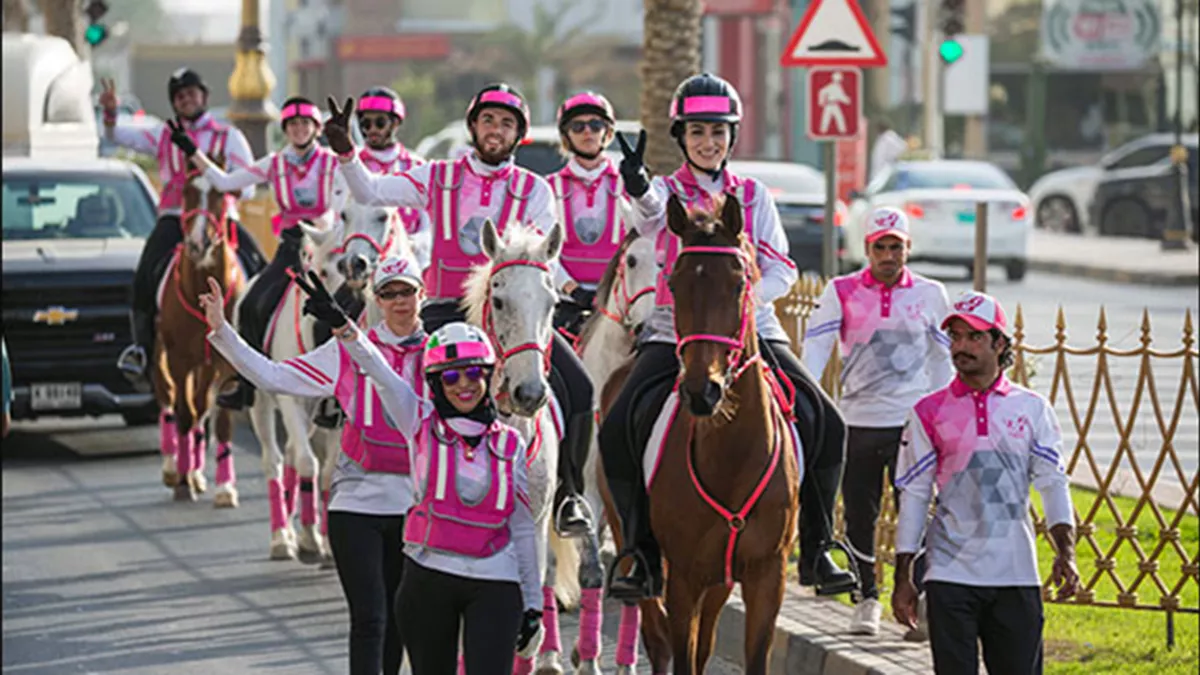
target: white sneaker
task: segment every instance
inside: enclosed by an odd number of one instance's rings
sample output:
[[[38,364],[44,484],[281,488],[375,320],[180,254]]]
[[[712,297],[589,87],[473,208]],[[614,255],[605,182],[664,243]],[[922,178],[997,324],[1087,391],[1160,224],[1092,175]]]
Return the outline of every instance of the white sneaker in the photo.
[[[874,636],[878,633],[882,610],[882,605],[875,598],[868,598],[856,604],[854,615],[849,625],[850,634]]]
[[[907,630],[903,637],[904,641],[917,642],[926,642],[929,638],[928,631],[927,608],[926,595],[923,593],[919,595],[917,611],[918,617],[918,624],[917,628]]]

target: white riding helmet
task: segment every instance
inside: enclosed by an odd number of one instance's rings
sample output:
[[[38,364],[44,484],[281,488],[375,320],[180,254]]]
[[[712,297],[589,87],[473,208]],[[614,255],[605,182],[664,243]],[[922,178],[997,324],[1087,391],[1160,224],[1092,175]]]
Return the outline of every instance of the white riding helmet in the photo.
[[[494,366],[496,362],[496,356],[489,337],[479,328],[463,322],[455,322],[444,325],[428,337],[423,356],[423,369],[426,374],[473,365]]]
[[[413,256],[403,255],[388,257],[376,268],[372,281],[372,288],[375,293],[392,281],[401,280],[419,289],[423,287],[423,280],[419,264]]]

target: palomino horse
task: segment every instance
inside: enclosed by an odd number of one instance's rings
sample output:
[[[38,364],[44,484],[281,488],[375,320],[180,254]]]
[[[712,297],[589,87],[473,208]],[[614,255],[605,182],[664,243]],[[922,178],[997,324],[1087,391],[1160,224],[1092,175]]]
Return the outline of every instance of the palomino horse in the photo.
[[[481,230],[481,246],[489,262],[475,267],[467,281],[463,306],[470,322],[484,329],[495,345],[498,357],[496,397],[505,422],[521,432],[528,448],[526,465],[530,506],[535,521],[538,550],[538,566],[544,580],[550,546],[560,564],[555,586],[569,597],[579,595],[575,571],[579,558],[573,542],[557,539],[549,525],[557,480],[559,434],[550,409],[549,359],[553,333],[553,313],[557,299],[550,267],[560,253],[565,232],[557,222],[545,237],[532,228],[515,223],[508,225],[502,239],[489,219]],[[514,672],[530,672],[532,659],[522,659]],[[541,643],[530,646],[534,651]]]
[[[687,211],[674,195],[667,204],[668,227],[682,242],[671,276],[681,372],[677,387],[679,406],[672,414],[649,491],[652,528],[667,562],[666,603],[676,674],[703,673],[715,643],[717,619],[735,582],[741,582],[746,611],[745,673],[765,675],[784,588],[787,556],[797,528],[799,472],[794,435],[779,385],[761,357],[754,327],[754,283],[758,277],[752,249],[743,236],[742,207],[734,197],[726,197],[718,218],[702,210]]]
[[[233,372],[231,366],[207,344],[205,319],[199,304],[199,294],[207,292],[207,278],[216,278],[222,287],[231,315],[233,298],[240,297],[246,282],[236,257],[236,227],[230,218],[233,198],[212,188],[200,172],[190,173],[183,190],[183,212],[180,219],[184,237],[167,268],[162,288],[161,310],[157,322],[154,388],[160,407],[173,412],[173,419],[164,415],[162,421],[164,454],[174,448],[174,458],[164,457],[163,481],[173,486],[177,501],[195,501],[197,493],[206,489],[203,473],[206,445],[203,421],[207,419],[214,382],[221,382]],[[232,423],[228,410],[216,410],[217,465],[214,507],[236,507],[238,503],[231,443]]]

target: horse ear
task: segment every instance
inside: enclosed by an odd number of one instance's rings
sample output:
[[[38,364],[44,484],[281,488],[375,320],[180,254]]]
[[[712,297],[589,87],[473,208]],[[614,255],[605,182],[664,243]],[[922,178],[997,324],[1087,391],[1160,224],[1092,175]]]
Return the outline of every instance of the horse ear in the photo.
[[[332,233],[333,228],[323,229],[317,228],[302,221],[298,223],[301,229],[314,243],[318,247],[323,247]]]
[[[741,203],[734,195],[726,194],[721,214],[721,221],[724,228],[735,239],[741,234],[744,228],[744,222]]]
[[[686,209],[676,194],[672,193],[668,199],[667,206],[667,223],[670,230],[678,236],[682,237],[690,222],[690,219]]]
[[[546,236],[543,242],[543,252],[547,261],[552,260],[557,258],[561,252],[564,241],[564,231],[561,223],[555,221],[552,226],[550,231]]]
[[[481,240],[480,242],[482,251],[491,260],[495,260],[498,252],[499,244],[499,236],[490,218],[485,220],[480,234]]]

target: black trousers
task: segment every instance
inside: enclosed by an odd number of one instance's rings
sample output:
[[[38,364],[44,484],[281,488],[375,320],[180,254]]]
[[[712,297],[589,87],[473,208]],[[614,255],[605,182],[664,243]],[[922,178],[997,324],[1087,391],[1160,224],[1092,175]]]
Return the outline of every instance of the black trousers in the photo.
[[[238,332],[251,346],[261,351],[270,319],[287,289],[292,278],[286,273],[289,268],[300,269],[303,232],[298,225],[282,230],[279,244],[274,257],[258,276],[239,306]]]
[[[842,485],[846,533],[858,564],[863,598],[879,598],[879,593],[874,574],[875,536],[876,524],[881,510],[883,477],[886,470],[890,484],[895,487],[895,466],[903,427],[868,428],[851,426],[849,430],[846,469],[843,475]],[[898,494],[893,492],[895,511],[899,509]],[[919,580],[922,576],[914,569],[914,579]]]
[[[331,510],[329,514],[328,535],[338,574],[349,607],[350,619],[349,649],[350,675],[398,675],[402,664],[404,639],[396,618],[395,604],[404,571],[403,539],[404,517],[361,514]]]
[[[152,352],[157,303],[156,295],[161,276],[170,257],[184,238],[179,215],[160,215],[154,228],[144,243],[132,284],[132,307],[134,311],[134,340],[146,349],[148,357]],[[249,277],[261,271],[267,262],[255,239],[239,223],[235,223],[238,235],[238,257]]]
[[[978,671],[978,657],[980,643],[988,673],[999,675],[1041,675],[1043,668],[1042,634],[1044,619],[1040,587],[987,587],[932,581],[926,585],[929,632],[935,672],[939,675],[975,675]]]
[[[462,649],[466,675],[511,675],[517,640],[524,614],[521,590],[517,583],[466,578],[426,568],[409,560],[395,601],[413,675],[456,675],[460,622],[462,629]]]
[[[792,409],[800,423],[798,429],[804,449],[806,469],[822,469],[842,466],[845,460],[846,425],[836,404],[820,386],[819,382],[793,352],[786,341],[760,341],[760,347],[772,368],[785,374],[796,390],[795,403]],[[821,417],[823,429],[818,430],[814,422]]]
[[[632,428],[632,412],[635,404],[647,388],[667,380],[674,380],[678,375],[680,368],[674,345],[661,343],[645,343],[639,348],[631,371],[624,385],[601,424],[599,432],[599,443],[606,475],[610,482],[633,484],[642,482],[642,443],[635,436],[636,430]]]

